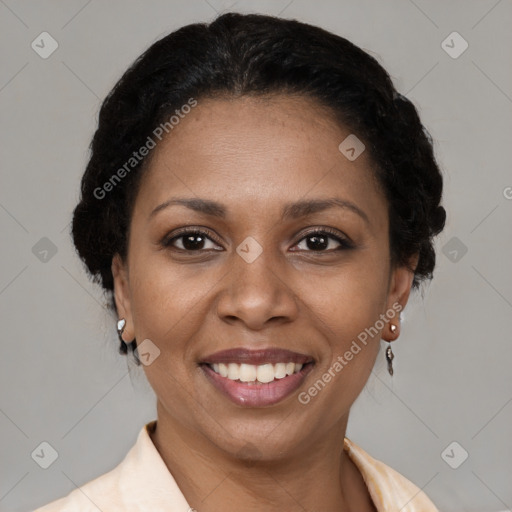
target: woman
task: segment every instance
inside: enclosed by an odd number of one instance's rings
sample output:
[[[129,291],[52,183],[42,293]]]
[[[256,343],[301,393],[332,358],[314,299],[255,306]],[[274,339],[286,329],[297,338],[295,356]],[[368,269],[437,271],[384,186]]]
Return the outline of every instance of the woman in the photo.
[[[400,337],[400,312],[406,305],[410,292],[432,276],[435,263],[433,239],[445,226],[445,209],[441,206],[442,180],[429,137],[412,103],[396,92],[388,74],[371,56],[341,37],[304,23],[267,16],[227,13],[210,24],[188,25],[156,42],[130,67],[104,101],[73,219],[73,240],[88,271],[111,298],[123,354],[133,352],[157,395],[157,418],[143,427],[133,448],[116,468],[37,511],[153,510],[206,512],[295,510],[432,512],[438,509],[417,486],[345,437],[350,408],[370,376],[382,339],[391,342]],[[390,342],[385,354],[392,375],[393,357]]]

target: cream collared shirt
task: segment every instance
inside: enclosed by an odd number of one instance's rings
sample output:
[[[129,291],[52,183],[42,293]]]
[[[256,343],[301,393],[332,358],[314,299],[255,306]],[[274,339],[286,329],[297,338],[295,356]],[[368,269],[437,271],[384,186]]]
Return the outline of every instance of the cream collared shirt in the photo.
[[[64,497],[35,510],[35,512],[193,512],[152,441],[148,431],[152,431],[156,424],[156,420],[148,423],[142,428],[134,445],[123,459],[115,468],[74,490]],[[383,463],[373,458],[349,439],[345,438],[344,449],[360,471],[368,488],[371,497],[378,512],[440,512],[419,488],[397,472]]]

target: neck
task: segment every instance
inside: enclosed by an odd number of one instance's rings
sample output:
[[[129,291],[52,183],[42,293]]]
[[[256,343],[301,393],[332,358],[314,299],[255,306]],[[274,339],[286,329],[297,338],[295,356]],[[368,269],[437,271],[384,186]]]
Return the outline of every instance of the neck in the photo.
[[[242,451],[246,453],[243,459],[227,453],[198,432],[190,430],[170,416],[158,401],[157,407],[158,417],[156,429],[151,435],[152,441],[191,507],[201,512],[237,512],[242,508],[248,512],[281,512],[285,510],[335,510],[341,512],[371,512],[375,510],[360,472],[343,449],[343,443],[348,417],[320,439],[300,448],[295,454],[273,460],[258,460],[258,448],[248,444]],[[251,450],[256,454],[251,457]]]

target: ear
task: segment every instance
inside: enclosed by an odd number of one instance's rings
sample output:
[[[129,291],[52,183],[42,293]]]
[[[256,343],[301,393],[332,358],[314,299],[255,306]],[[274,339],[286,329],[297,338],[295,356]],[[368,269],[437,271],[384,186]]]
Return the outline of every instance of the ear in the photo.
[[[111,268],[114,284],[114,297],[119,319],[124,318],[126,322],[122,337],[128,344],[130,342],[135,338],[133,321],[131,308],[129,279],[127,266],[118,253],[113,256]]]
[[[392,309],[396,310],[396,306],[397,302],[401,306],[400,311],[405,308],[408,301],[414,277],[414,271],[417,266],[419,258],[419,253],[417,253],[409,259],[409,266],[414,270],[411,270],[405,266],[400,266],[393,269],[391,275],[388,289],[387,310]]]

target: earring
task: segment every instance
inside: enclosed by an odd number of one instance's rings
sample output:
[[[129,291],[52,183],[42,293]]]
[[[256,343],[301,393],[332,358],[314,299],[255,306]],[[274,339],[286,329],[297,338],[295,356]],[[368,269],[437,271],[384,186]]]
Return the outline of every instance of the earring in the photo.
[[[394,358],[394,355],[391,348],[391,344],[389,343],[385,353],[386,358],[388,367],[388,371],[391,376],[393,375],[393,369],[392,362]],[[390,324],[390,328],[392,335],[393,333],[394,335],[397,330],[397,326],[393,324]]]
[[[123,340],[122,336],[122,332],[123,334],[126,324],[126,320],[124,319],[120,319],[117,323],[117,329],[119,340],[120,340],[121,348],[121,350],[126,342]]]
[[[387,348],[385,353],[388,366],[388,371],[391,376],[393,375],[393,370],[392,361],[394,357],[391,347],[390,343]]]
[[[126,355],[128,353],[129,349],[133,352],[133,356],[136,364],[139,365],[141,364],[138,358],[135,353],[137,346],[135,338],[131,342],[127,342],[123,340],[122,335],[124,331],[126,324],[126,319],[120,319],[117,323],[117,331],[120,343],[119,352]]]

